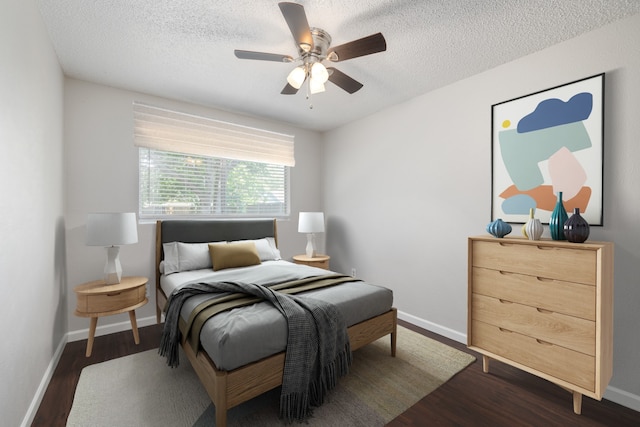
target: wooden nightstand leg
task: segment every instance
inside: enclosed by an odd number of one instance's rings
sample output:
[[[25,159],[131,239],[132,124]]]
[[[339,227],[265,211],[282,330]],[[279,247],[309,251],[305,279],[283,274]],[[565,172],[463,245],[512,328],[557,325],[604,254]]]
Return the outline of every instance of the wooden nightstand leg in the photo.
[[[95,334],[97,323],[98,318],[96,317],[91,317],[90,320],[90,324],[89,333],[86,351],[86,357],[90,357],[92,352],[92,349],[94,341]]]
[[[139,344],[140,341],[137,327],[137,323],[135,313],[135,311],[133,310],[129,312],[130,322],[131,322],[134,339],[135,344]]]

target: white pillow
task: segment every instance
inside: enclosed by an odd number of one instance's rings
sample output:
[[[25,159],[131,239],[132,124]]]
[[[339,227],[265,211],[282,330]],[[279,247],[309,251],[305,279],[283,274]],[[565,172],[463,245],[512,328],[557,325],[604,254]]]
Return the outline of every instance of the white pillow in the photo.
[[[275,239],[272,237],[268,237],[263,239],[255,240],[256,248],[261,259],[261,261],[278,260],[282,259],[279,249],[276,246]]]
[[[268,237],[263,239],[253,240],[243,240],[243,242],[254,242],[261,262],[273,260],[278,260],[282,259],[280,252],[276,246],[274,237]]]
[[[171,242],[163,244],[164,254],[164,273],[166,275],[177,272],[201,269],[212,268],[212,264],[208,246],[209,243],[193,243]]]

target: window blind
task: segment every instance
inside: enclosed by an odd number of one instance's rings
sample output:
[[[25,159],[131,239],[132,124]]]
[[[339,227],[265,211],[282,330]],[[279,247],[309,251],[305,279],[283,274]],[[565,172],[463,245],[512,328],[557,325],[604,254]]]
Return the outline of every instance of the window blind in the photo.
[[[291,167],[295,165],[293,136],[235,124],[200,116],[173,111],[137,102],[133,103],[134,118],[134,145],[157,150],[271,164]]]
[[[289,167],[280,165],[171,152],[144,148],[139,148],[139,218],[188,217],[218,217],[231,216],[262,217],[267,216],[284,217],[289,215]]]

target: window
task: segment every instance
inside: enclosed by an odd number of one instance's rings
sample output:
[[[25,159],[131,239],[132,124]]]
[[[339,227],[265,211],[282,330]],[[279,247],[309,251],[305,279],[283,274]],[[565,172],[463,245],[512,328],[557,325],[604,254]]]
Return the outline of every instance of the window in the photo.
[[[135,143],[139,148],[139,218],[186,217],[209,217],[232,216],[262,217],[267,216],[284,217],[290,214],[289,191],[289,170],[293,162],[293,137],[165,110],[136,103],[134,107],[135,131]]]
[[[139,153],[139,213],[141,218],[155,218],[172,215],[185,216],[285,216],[289,215],[288,190],[288,167],[270,164],[194,155],[140,148]]]

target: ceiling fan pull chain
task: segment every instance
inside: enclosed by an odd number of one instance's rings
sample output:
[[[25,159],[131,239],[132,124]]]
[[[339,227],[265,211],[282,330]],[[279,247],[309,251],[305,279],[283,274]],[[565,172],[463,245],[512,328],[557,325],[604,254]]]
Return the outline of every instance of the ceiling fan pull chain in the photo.
[[[312,79],[308,78],[307,77],[306,94],[306,100],[309,101],[309,109],[313,109],[313,105],[311,101],[310,81]]]

